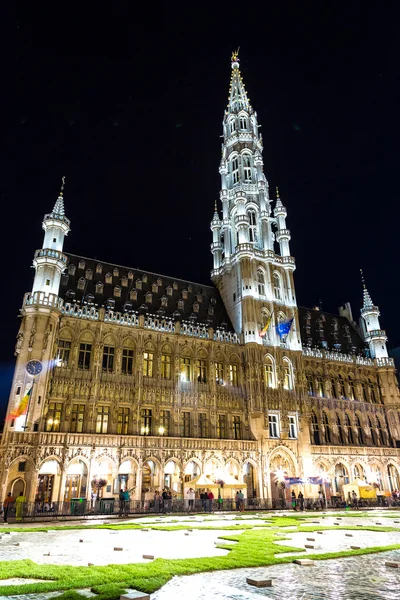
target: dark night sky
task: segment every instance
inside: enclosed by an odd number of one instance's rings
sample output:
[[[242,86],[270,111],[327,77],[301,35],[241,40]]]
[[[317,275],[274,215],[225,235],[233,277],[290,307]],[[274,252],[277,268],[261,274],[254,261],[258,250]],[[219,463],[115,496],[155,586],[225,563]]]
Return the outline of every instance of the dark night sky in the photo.
[[[262,125],[265,171],[272,191],[279,184],[292,234],[291,250],[297,261],[296,282],[298,303],[311,306],[321,299],[325,310],[336,311],[339,304],[350,301],[357,320],[362,296],[358,269],[363,266],[372,297],[382,310],[381,325],[387,329],[391,348],[400,345],[399,208],[399,72],[398,17],[393,4],[337,3],[241,3],[236,11],[233,3],[159,4],[149,3],[148,12],[135,1],[91,4],[79,3],[48,4],[20,3],[17,19],[16,103],[8,113],[2,112],[3,122],[10,134],[3,178],[3,203],[12,219],[2,222],[2,240],[11,278],[3,279],[0,358],[1,398],[4,405],[9,389],[18,314],[24,292],[31,290],[33,252],[43,244],[42,219],[56,201],[62,174],[66,176],[65,202],[72,229],[64,247],[67,251],[208,284],[211,264],[209,223],[220,187],[219,173],[221,122],[228,95],[231,50],[240,45],[241,69],[252,104]]]

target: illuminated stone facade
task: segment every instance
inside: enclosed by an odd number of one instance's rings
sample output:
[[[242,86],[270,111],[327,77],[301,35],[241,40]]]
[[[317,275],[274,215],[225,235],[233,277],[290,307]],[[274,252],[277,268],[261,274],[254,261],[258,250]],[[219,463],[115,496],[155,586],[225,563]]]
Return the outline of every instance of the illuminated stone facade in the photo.
[[[206,286],[64,253],[64,237],[70,229],[61,192],[52,212],[44,217],[44,246],[34,254],[35,277],[32,292],[25,295],[16,347],[17,359],[8,412],[16,409],[34,380],[25,370],[28,360],[41,360],[44,369],[34,382],[28,414],[7,421],[1,448],[1,493],[25,491],[29,501],[54,502],[78,497],[91,498],[94,481],[104,480],[103,496],[117,496],[121,486],[133,489],[136,500],[145,500],[166,486],[180,494],[186,482],[201,474],[225,483],[223,494],[228,496],[241,487],[249,496],[276,501],[283,489],[275,482],[284,474],[295,477],[323,477],[330,481],[330,494],[337,495],[346,481],[358,477],[378,484],[381,490],[392,491],[400,487],[400,397],[393,361],[387,356],[385,332],[380,329],[378,308],[373,304],[365,286],[360,325],[355,324],[348,304],[336,315],[297,306],[294,280],[295,260],[290,254],[290,233],[286,226],[286,210],[279,195],[272,201],[263,168],[262,145],[256,115],[251,106],[241,78],[237,54],[233,55],[229,103],[224,115],[221,167],[221,218],[216,205],[212,222],[213,286]],[[308,485],[305,493],[316,496],[316,490]]]

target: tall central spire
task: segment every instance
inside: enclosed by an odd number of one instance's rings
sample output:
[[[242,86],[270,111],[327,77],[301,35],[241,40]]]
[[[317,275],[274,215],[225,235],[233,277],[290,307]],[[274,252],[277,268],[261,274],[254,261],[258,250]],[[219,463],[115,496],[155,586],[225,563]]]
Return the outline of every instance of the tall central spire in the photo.
[[[229,94],[229,98],[228,111],[235,114],[241,110],[245,110],[250,113],[252,110],[243,81],[240,70],[238,52],[238,51],[233,52],[231,58],[231,65],[232,69]]]
[[[64,203],[63,196],[63,192],[65,184],[65,176],[63,176],[62,179],[62,183],[60,192],[53,209],[52,213],[56,215],[65,216]]]

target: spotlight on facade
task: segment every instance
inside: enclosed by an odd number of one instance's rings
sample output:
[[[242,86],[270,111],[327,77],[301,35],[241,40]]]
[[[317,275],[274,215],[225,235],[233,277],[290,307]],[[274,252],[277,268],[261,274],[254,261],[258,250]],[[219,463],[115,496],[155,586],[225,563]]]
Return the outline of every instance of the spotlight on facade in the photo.
[[[162,426],[160,426],[158,430],[158,431],[161,436],[164,435],[165,431],[165,428]]]

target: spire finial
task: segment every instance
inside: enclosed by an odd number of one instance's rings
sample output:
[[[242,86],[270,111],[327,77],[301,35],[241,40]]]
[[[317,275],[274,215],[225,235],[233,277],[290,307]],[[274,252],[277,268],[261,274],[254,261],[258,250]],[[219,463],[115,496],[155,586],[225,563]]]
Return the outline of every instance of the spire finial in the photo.
[[[366,285],[364,276],[363,269],[360,269],[361,279],[363,287],[363,289],[366,289]]]
[[[276,195],[277,199],[280,199],[279,189],[277,185],[276,187]]]
[[[66,179],[64,175],[62,178],[62,181],[60,193],[60,194],[58,195],[63,196],[63,192],[65,185],[65,179]]]
[[[233,51],[231,56],[231,60],[232,66],[236,63],[240,62],[239,61],[238,55],[239,55],[240,46],[239,46],[236,51]]]
[[[217,206],[217,200],[215,200],[214,209],[217,214],[217,209],[218,211]]]
[[[65,214],[64,208],[63,193],[65,185],[65,176],[63,176],[62,179],[61,189],[60,191],[54,207],[52,213],[57,215],[64,216]]]

